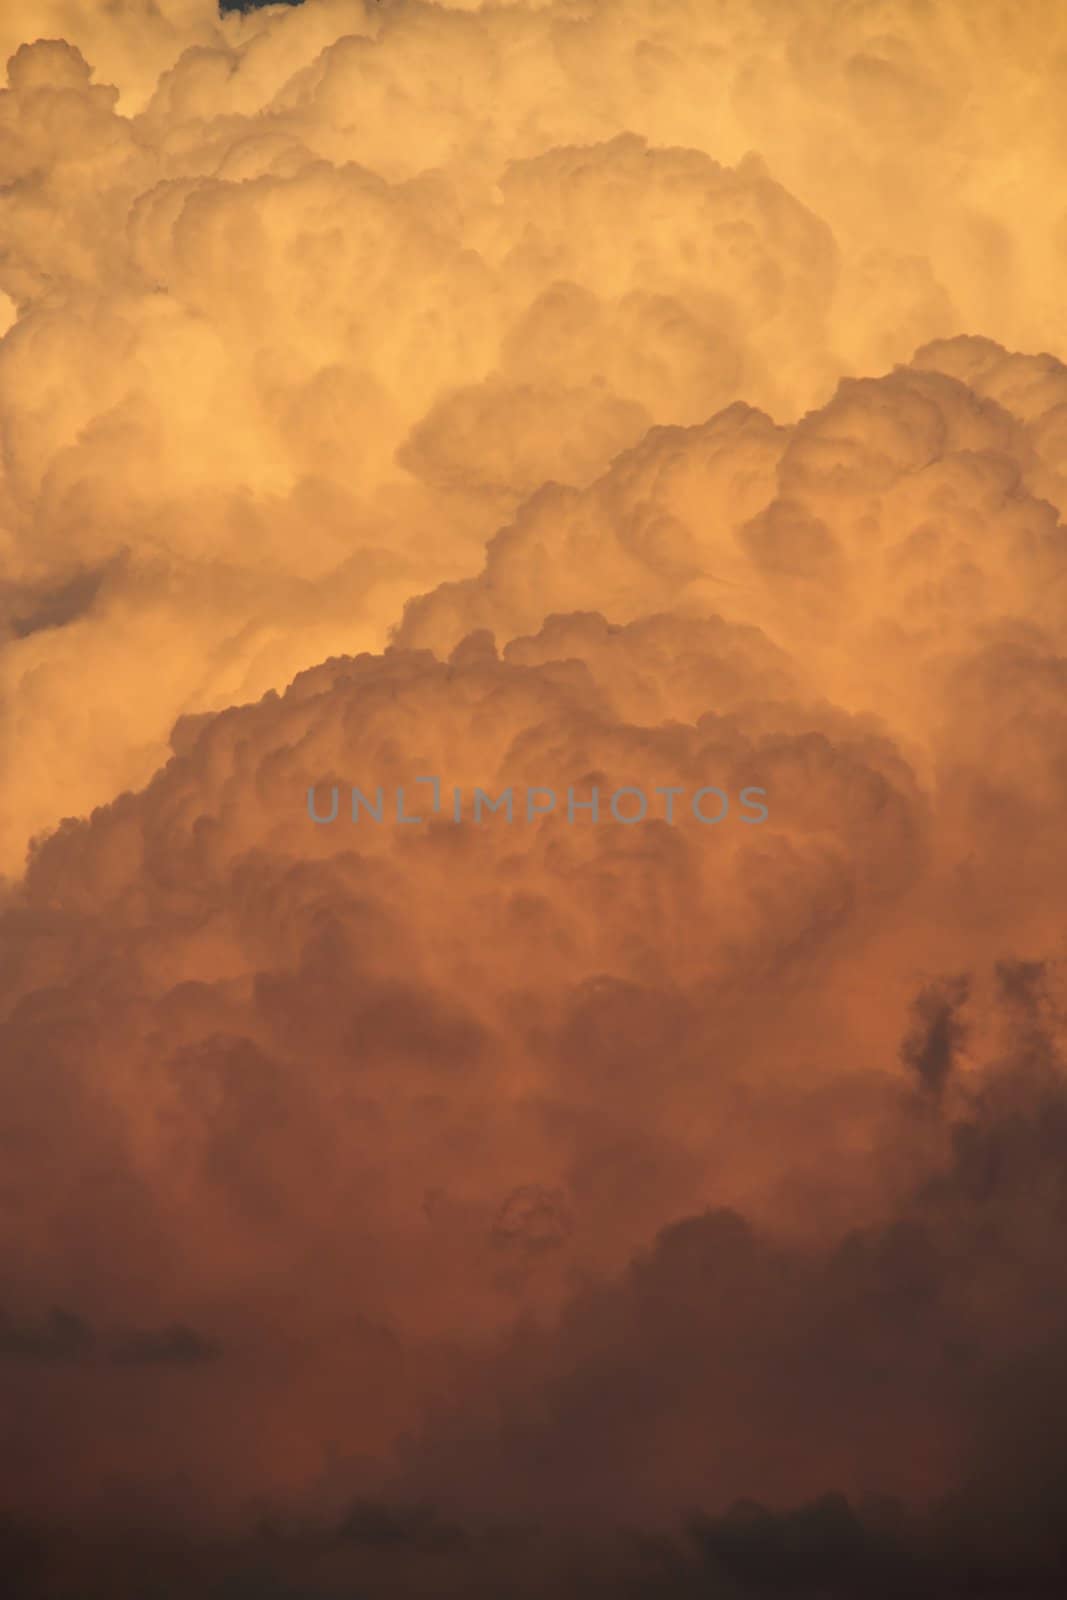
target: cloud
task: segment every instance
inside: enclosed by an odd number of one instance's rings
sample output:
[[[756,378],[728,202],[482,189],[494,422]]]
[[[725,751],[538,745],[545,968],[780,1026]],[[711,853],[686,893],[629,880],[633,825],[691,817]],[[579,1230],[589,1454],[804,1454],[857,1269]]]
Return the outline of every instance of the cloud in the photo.
[[[953,1065],[954,1057],[965,1036],[957,1014],[968,997],[968,982],[964,975],[925,987],[916,1000],[914,1028],[902,1044],[902,1060],[916,1072],[926,1092],[939,1096]]]
[[[922,715],[881,662],[832,703],[832,656],[806,663],[749,622],[659,614],[620,624],[580,611],[555,615],[500,650],[471,633],[448,660],[413,648],[335,659],[298,675],[286,694],[177,724],[172,758],[148,786],[63,827],[37,849],[1,924],[7,1105],[27,1154],[8,1163],[8,1250],[45,1246],[52,1281],[78,1286],[88,1314],[142,1326],[144,1290],[246,1354],[237,1432],[203,1482],[210,1498],[301,1497],[333,1453],[318,1504],[395,1479],[422,1500],[524,1516],[532,1507],[658,1517],[741,1493],[786,1505],[820,1487],[917,1499],[949,1492],[990,1365],[1057,1328],[1042,1278],[1053,1228],[1040,1128],[1059,1091],[1050,1006],[1058,978],[1027,955],[1060,902],[1049,850],[1059,824],[1036,741],[993,773],[966,760],[979,711],[960,685],[991,624],[959,629],[951,670],[931,679]],[[814,417],[776,447],[828,523],[854,496],[848,425],[900,505],[927,471],[987,482],[978,438],[1018,439],[1015,418],[924,368]],[[756,829],[739,821],[472,818],[473,787],[611,793],[621,785],[766,789],[769,817]],[[309,787],[394,791],[431,772],[467,809],[406,828],[387,817],[311,821]],[[974,915],[992,888],[967,862],[1025,815],[1028,847],[992,938]],[[307,1448],[263,1474],[253,1439],[296,1414]],[[707,429],[653,436],[672,464],[659,483],[686,483],[688,450],[705,460]],[[977,1175],[1019,1141],[1033,1149],[989,1201]],[[122,1360],[187,1354],[187,1340],[129,1335]],[[196,1460],[196,1430],[139,1465],[145,1485],[165,1481],[175,1449]],[[1027,665],[984,702],[992,716],[1028,704]],[[113,1270],[86,1278],[104,1243],[114,1259],[137,1265],[138,1305]],[[985,506],[997,538],[1015,538],[1019,493]],[[749,461],[750,433],[730,420],[719,453]],[[980,1225],[987,1205],[1005,1233],[1006,1265]],[[959,1375],[956,1351],[978,1341],[979,1378]],[[777,1418],[788,1401],[799,1448],[783,1452]],[[1039,600],[1016,558],[1014,595]],[[514,1344],[516,1317],[545,1328]],[[1029,1228],[1046,1241],[1036,1261],[1023,1246]],[[1010,1282],[1014,1331],[996,1308]],[[461,1408],[449,1424],[441,1383]]]
[[[671,1525],[688,1505],[718,1516],[739,1495],[782,1509],[832,1491],[861,1506],[872,1494],[945,1519],[960,1495],[963,1545],[978,1540],[984,1495],[1009,1562],[1032,1527],[993,1466],[1004,1371],[1058,1348],[1059,906],[1059,534],[1046,422],[1059,368],[956,340],[879,380],[852,381],[791,428],[738,405],[695,427],[657,429],[585,489],[543,488],[489,548],[485,575],[410,605],[393,647],[324,661],[254,703],[177,721],[170,760],[150,781],[40,842],[0,914],[0,1025],[10,1146],[0,1236],[25,1304],[78,1304],[79,1326],[130,1328],[111,1347],[116,1375],[197,1365],[196,1386],[159,1389],[165,1431],[151,1447],[116,1433],[104,1479],[202,1519],[176,1475],[220,1516],[240,1519],[252,1499],[340,1518],[352,1498],[433,1505],[444,1518]],[[703,823],[685,807],[708,785],[733,798],[751,784],[766,792],[767,821]],[[552,789],[562,803],[540,819],[472,816],[473,791]],[[621,787],[683,794],[679,817],[616,822],[606,802]],[[48,1428],[49,1444],[83,1460],[108,1387]],[[73,1471],[67,1509],[109,1519],[96,1477]],[[19,1489],[25,1514],[57,1509],[44,1459]],[[10,1332],[19,1348],[67,1349],[58,1326],[36,1321]],[[45,1391],[23,1380],[21,1438],[43,1425]],[[212,1417],[224,1371],[239,1425],[222,1441]],[[348,807],[351,787],[390,797],[379,822]],[[312,821],[307,794],[343,794],[335,822]],[[1040,1505],[1052,1468],[1036,1446],[1028,1477]],[[606,814],[567,820],[562,797],[593,798]],[[391,802],[403,786],[423,823],[397,824]],[[300,1451],[269,1450],[299,1422]]]
[[[313,1],[222,18],[207,0],[33,0],[0,30],[9,63],[0,105],[0,676],[4,733],[0,906],[0,1343],[11,1554],[44,1592],[109,1544],[131,1594],[164,1550],[210,1592],[649,1593],[901,1592],[988,1576],[1043,1584],[1062,1561],[1062,1452],[1056,1442],[1064,1351],[1063,801],[1067,338],[1060,301],[1063,43],[1056,18],[896,3],[770,16],[754,5]],[[632,823],[611,809],[620,790],[649,804]],[[766,802],[757,827],[739,805],[749,788]],[[476,789],[515,808],[474,815]]]
[[[5,711],[3,871],[20,873],[28,839],[152,776],[175,717],[259,696],[325,656],[382,647],[407,598],[476,573],[484,540],[529,510],[548,479],[583,492],[654,427],[696,427],[741,400],[787,423],[826,401],[841,374],[882,373],[926,342],[976,328],[1011,347],[1063,352],[1060,231],[1044,220],[1058,150],[1059,60],[1047,32],[980,6],[952,28],[921,7],[860,8],[829,32],[819,7],[799,6],[773,24],[743,3],[717,12],[685,3],[446,5],[327,0],[220,16],[211,0],[125,0],[102,11],[73,0],[32,0],[0,27],[10,86],[0,94],[0,169],[7,187],[0,242],[0,417],[6,626],[0,656]],[[749,535],[764,564],[787,538],[815,564],[835,561],[834,540],[786,504]],[[635,525],[636,550],[688,571],[701,565],[678,516]],[[95,603],[64,612],[60,600],[105,572]],[[1061,460],[1055,416],[1046,415],[1040,451]],[[1025,120],[1011,111],[1028,81]]]

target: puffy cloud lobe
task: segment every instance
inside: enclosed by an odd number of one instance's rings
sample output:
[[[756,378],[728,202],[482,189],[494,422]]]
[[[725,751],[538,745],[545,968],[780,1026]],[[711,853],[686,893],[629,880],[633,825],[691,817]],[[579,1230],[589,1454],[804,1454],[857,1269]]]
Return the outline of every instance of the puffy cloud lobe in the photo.
[[[402,643],[446,652],[472,627],[503,635],[536,629],[549,613],[598,604],[620,621],[639,617],[651,607],[697,617],[713,613],[761,628],[802,663],[808,690],[884,719],[945,763],[964,757],[1025,772],[1031,789],[1062,743],[1042,724],[1028,743],[1015,716],[1018,691],[1002,668],[1018,659],[1014,676],[1046,674],[1051,717],[1058,669],[1056,642],[1064,627],[1064,554],[1058,448],[1051,424],[1060,407],[1065,368],[1045,358],[1014,358],[983,341],[961,340],[928,347],[907,367],[879,380],[844,380],[830,403],[786,429],[751,408],[736,404],[696,429],[654,430],[585,491],[547,486],[488,545],[484,572],[409,602],[397,638]],[[986,738],[1001,694],[1013,708],[998,715],[997,738]],[[1041,784],[1044,803],[1053,804],[1053,771]],[[957,716],[958,695],[965,695],[974,716]]]

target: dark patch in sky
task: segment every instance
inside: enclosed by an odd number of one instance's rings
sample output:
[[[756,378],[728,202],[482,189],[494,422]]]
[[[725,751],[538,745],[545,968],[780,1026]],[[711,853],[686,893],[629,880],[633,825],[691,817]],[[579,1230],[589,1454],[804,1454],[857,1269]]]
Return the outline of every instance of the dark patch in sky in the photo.
[[[101,1346],[99,1335],[83,1317],[62,1307],[55,1307],[41,1321],[21,1323],[0,1310],[0,1359],[67,1364],[87,1362],[96,1355]],[[124,1366],[194,1366],[216,1358],[221,1352],[217,1343],[185,1325],[176,1323],[164,1328],[120,1331],[104,1346],[103,1353],[109,1364]]]
[[[919,995],[913,1008],[913,1026],[901,1048],[901,1060],[916,1073],[924,1090],[935,1097],[941,1094],[959,1051],[966,1040],[967,1030],[960,1020],[959,1014],[970,993],[969,982],[965,974],[927,985]]]
[[[304,0],[220,0],[220,12],[224,14],[235,11],[248,11],[262,8],[268,5],[288,5],[293,6],[302,4]]]
[[[114,1351],[112,1359],[120,1365],[169,1365],[188,1366],[214,1359],[221,1352],[216,1344],[185,1325],[175,1324],[164,1329],[136,1331],[125,1337]]]
[[[91,1353],[95,1344],[95,1336],[87,1324],[76,1314],[57,1307],[39,1324],[20,1325],[0,1312],[0,1358],[61,1363],[80,1361]]]
[[[83,568],[57,582],[25,586],[9,583],[0,585],[0,632],[7,626],[14,638],[21,639],[46,629],[61,627],[86,615],[93,607],[107,582],[125,562],[124,552],[95,568]]]

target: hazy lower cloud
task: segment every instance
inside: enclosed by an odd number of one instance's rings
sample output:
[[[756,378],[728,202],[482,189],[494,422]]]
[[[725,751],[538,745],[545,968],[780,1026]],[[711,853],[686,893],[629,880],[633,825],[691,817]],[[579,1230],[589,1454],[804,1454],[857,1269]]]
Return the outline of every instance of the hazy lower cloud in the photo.
[[[0,1557],[24,1594],[309,1596],[963,1594],[974,1580],[1030,1600],[1062,1577],[1067,1107],[1063,1064],[1067,619],[1067,327],[1062,306],[1065,19],[1053,6],[521,0],[508,4],[322,0],[219,14],[209,0],[25,0],[0,18],[0,783],[0,1406],[4,1415]],[[619,789],[648,798],[639,822],[611,814]],[[700,789],[728,797],[720,823],[692,812]],[[737,804],[746,788],[765,801],[756,827]],[[476,789],[515,812],[472,813]]]

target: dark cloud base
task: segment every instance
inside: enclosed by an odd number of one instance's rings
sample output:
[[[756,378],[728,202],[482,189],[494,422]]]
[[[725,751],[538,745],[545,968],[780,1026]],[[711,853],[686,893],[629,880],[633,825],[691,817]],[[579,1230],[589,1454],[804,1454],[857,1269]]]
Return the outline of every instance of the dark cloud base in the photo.
[[[965,1115],[947,1115],[943,1104],[957,1070],[949,1047],[936,1101],[930,1095],[929,1061],[942,1047],[946,1004],[962,1007],[970,986],[959,976],[921,991],[900,1054],[916,1082],[916,1113],[946,1120],[952,1153],[943,1170],[879,1226],[851,1231],[827,1250],[812,1252],[777,1245],[734,1211],[718,1209],[672,1222],[620,1277],[576,1295],[558,1324],[488,1354],[448,1414],[419,1433],[385,1495],[349,1501],[338,1514],[304,1513],[263,1499],[219,1537],[182,1529],[167,1498],[116,1505],[94,1535],[26,1520],[0,1520],[2,1592],[31,1600],[370,1600],[380,1597],[667,1600],[905,1600],[1052,1600],[1067,1578],[1067,1268],[1067,1099],[1048,1036],[1035,1017],[1035,967],[1002,962],[995,979],[1003,1005],[1020,1012],[1014,1057],[989,1071]],[[867,1437],[873,1469],[881,1410],[884,1436],[891,1443],[895,1415],[919,1452],[923,1416],[955,1430],[961,1445],[954,1487],[921,1504],[885,1495],[848,1496],[831,1488],[791,1505],[736,1498],[719,1511],[684,1506],[655,1523],[582,1502],[581,1475],[625,1493],[679,1413],[697,1416],[709,1457],[725,1454],[744,1483],[744,1417],[770,1453],[796,1451],[813,1463],[827,1440]],[[57,1310],[35,1327],[0,1320],[0,1358],[6,1367],[68,1365],[84,1384],[107,1365],[172,1365],[192,1384],[203,1361],[229,1353],[182,1324],[104,1337],[75,1313]],[[557,1476],[572,1489],[546,1511]],[[1039,1242],[1029,1232],[1036,1214],[1045,1222]],[[487,1404],[498,1425],[483,1426]]]
[[[995,1562],[967,1537],[952,1506],[920,1521],[891,1500],[860,1507],[830,1492],[801,1506],[776,1512],[752,1502],[740,1502],[720,1517],[695,1513],[667,1532],[623,1528],[609,1535],[554,1536],[534,1524],[502,1524],[474,1531],[424,1506],[361,1502],[331,1527],[286,1525],[267,1520],[247,1536],[217,1543],[188,1541],[142,1531],[122,1542],[84,1541],[61,1530],[0,1523],[0,1567],[7,1594],[26,1600],[253,1600],[458,1600],[506,1596],[522,1600],[775,1600],[806,1596],[810,1600],[957,1600],[977,1596],[1009,1600],[1050,1600],[1063,1594],[1063,1565],[1058,1562]]]

